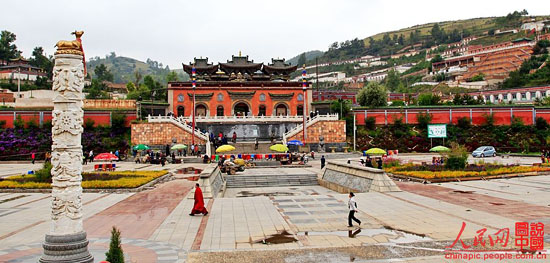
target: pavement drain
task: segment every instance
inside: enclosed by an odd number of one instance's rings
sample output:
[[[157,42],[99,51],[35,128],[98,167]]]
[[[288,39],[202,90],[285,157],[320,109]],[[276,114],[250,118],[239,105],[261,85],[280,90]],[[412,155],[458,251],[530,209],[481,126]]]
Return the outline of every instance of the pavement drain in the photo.
[[[312,202],[316,200],[313,199],[295,199],[296,202]]]
[[[343,204],[337,203],[326,203],[325,206],[330,207],[339,207],[343,206]]]
[[[305,208],[308,207],[322,207],[322,205],[320,204],[301,204],[301,206]]]
[[[297,224],[306,224],[319,223],[314,219],[290,219],[292,223]]]
[[[305,212],[299,211],[294,211],[290,212],[284,212],[284,214],[289,216],[304,215],[309,215]]]
[[[300,208],[300,206],[298,205],[279,205],[279,208],[283,209],[292,208]]]
[[[287,202],[293,202],[293,200],[291,199],[275,199],[273,200],[280,203]]]
[[[316,210],[312,211],[306,211],[313,215],[332,215],[335,213],[330,210]]]

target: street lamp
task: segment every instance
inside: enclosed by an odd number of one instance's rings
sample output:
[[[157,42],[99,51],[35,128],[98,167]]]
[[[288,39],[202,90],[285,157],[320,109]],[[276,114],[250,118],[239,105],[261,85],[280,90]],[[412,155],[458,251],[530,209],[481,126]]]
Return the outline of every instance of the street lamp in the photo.
[[[306,122],[307,106],[306,102],[307,98],[306,92],[307,90],[307,86],[306,73],[305,64],[303,65],[302,76],[302,80],[303,100],[303,142],[305,145],[306,141]]]
[[[192,81],[193,97],[193,101],[192,105],[193,109],[192,124],[192,145],[194,145],[195,133],[195,116],[196,112],[195,105],[195,100],[196,82],[196,69],[194,64],[193,63],[192,72]]]

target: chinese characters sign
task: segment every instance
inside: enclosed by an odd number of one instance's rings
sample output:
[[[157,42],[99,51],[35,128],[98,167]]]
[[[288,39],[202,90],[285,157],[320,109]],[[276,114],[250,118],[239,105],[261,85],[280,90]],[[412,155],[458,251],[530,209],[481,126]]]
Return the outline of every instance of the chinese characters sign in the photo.
[[[446,124],[430,124],[427,126],[428,130],[428,138],[447,138],[447,133]]]

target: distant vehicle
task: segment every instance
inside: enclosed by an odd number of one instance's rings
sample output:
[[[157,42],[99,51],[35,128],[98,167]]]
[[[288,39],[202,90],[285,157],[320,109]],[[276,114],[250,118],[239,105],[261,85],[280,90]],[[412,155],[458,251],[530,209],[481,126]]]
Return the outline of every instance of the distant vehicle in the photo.
[[[490,146],[481,146],[474,151],[472,152],[472,156],[475,157],[480,157],[480,158],[492,156],[495,157],[496,155],[496,151],[494,147]]]

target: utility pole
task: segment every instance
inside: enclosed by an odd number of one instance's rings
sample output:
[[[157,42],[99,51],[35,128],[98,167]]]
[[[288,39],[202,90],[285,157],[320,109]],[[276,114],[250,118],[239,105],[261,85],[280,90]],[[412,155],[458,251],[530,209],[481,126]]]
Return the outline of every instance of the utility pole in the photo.
[[[320,95],[319,85],[319,81],[318,64],[318,57],[316,57],[316,87],[318,95],[318,101],[320,101],[321,100]]]
[[[17,71],[18,73],[17,77],[18,81],[18,90],[17,97],[20,98],[21,98],[20,93],[20,76],[21,70],[19,66]]]

